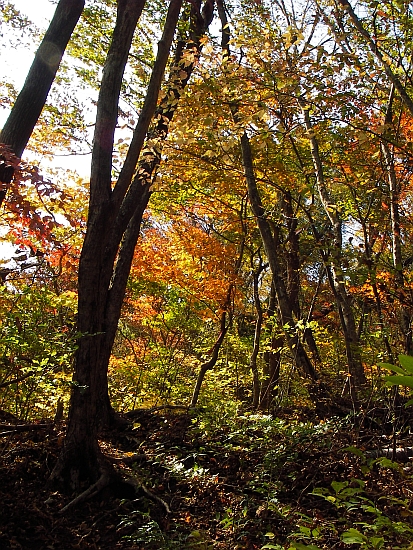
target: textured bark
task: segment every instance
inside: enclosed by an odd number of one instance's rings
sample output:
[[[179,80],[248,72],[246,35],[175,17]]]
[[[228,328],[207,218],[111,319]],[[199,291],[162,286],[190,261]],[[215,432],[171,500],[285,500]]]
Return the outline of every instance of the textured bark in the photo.
[[[74,382],[71,400],[68,427],[64,448],[51,479],[63,479],[73,486],[73,479],[93,483],[102,477],[109,478],[97,441],[98,430],[118,420],[109,403],[107,371],[130,269],[143,215],[151,193],[151,185],[161,158],[161,143],[167,138],[169,123],[177,107],[163,100],[155,113],[157,99],[183,0],[171,0],[164,29],[147,94],[127,159],[127,164],[113,190],[111,179],[113,140],[121,82],[135,26],[144,5],[144,0],[119,0],[116,25],[104,70],[99,100],[92,163],[90,204],[88,224],[79,267],[79,330],[82,334],[76,356]],[[167,88],[166,96],[170,98],[169,92],[181,95],[195,65],[185,66],[185,78],[182,77],[182,55],[186,48],[184,43],[180,48]],[[200,39],[209,23],[193,8],[197,17],[192,24],[198,31],[198,54],[200,50]],[[153,118],[154,124],[149,129],[149,123]],[[146,136],[145,145],[141,136]]]
[[[22,89],[0,134],[0,142],[9,145],[17,157],[21,157],[41,113],[60,64],[63,55],[71,36],[84,8],[85,0],[60,0],[48,29],[41,43]],[[0,206],[7,192],[7,184],[11,182],[12,174],[8,173],[1,182],[5,184],[4,188],[0,193]]]
[[[105,307],[113,265],[105,263],[105,244],[115,214],[110,204],[113,139],[117,118],[118,103],[123,75],[135,28],[146,0],[130,2],[123,0],[118,3],[117,20],[103,73],[98,103],[92,160],[88,225],[80,259],[78,283],[78,329],[81,334],[75,359],[75,369],[65,444],[57,464],[51,476],[51,480],[62,480],[73,489],[78,490],[83,483],[94,483],[101,477],[103,461],[97,438],[102,424],[108,423],[110,410],[107,386],[107,351],[108,344],[105,322]]]

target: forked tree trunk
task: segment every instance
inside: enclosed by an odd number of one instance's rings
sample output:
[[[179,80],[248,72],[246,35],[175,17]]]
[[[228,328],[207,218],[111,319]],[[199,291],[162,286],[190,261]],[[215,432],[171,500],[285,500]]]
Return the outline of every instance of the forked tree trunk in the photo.
[[[179,43],[164,100],[159,105],[152,127],[148,129],[156,109],[157,99],[183,0],[171,0],[147,94],[123,169],[113,189],[111,180],[113,140],[116,123],[121,81],[136,24],[146,0],[118,0],[117,21],[104,69],[99,99],[92,163],[91,187],[88,224],[79,267],[79,330],[82,334],[77,351],[67,433],[63,450],[51,477],[51,481],[62,481],[73,488],[79,488],[80,483],[92,483],[97,479],[109,479],[111,470],[103,460],[97,441],[99,430],[109,424],[116,418],[109,402],[107,371],[131,265],[143,215],[151,193],[152,180],[161,160],[162,142],[166,139],[170,122],[176,109],[179,98],[193,70],[194,63],[187,64],[187,49],[199,53],[202,36],[211,20],[205,20],[196,6],[191,7],[191,44]],[[212,9],[207,11],[212,18]]]
[[[10,147],[13,152],[17,157],[21,157],[42,111],[62,58],[71,36],[84,8],[85,0],[60,0],[48,29],[38,49],[22,89],[17,98],[0,135],[0,142]],[[9,171],[1,180],[2,186],[0,193],[0,206],[7,194],[7,186],[10,182],[13,175],[13,171]]]

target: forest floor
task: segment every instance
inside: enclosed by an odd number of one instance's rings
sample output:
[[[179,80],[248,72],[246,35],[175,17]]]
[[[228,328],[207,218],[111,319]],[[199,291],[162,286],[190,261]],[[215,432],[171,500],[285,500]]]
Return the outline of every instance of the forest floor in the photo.
[[[399,449],[393,449],[395,440],[388,414],[377,408],[355,421],[353,417],[319,419],[310,411],[305,415],[283,410],[277,418],[247,413],[229,419],[212,412],[199,412],[197,416],[164,411],[136,411],[133,426],[122,432],[106,434],[100,442],[105,454],[111,456],[124,479],[133,478],[135,485],[121,484],[106,489],[97,496],[62,514],[59,510],[71,500],[70,496],[49,492],[44,486],[58,456],[64,435],[64,424],[1,437],[0,442],[0,549],[112,549],[185,549],[190,550],[227,549],[339,549],[413,548],[413,495],[412,437],[408,428],[412,419],[398,417]]]

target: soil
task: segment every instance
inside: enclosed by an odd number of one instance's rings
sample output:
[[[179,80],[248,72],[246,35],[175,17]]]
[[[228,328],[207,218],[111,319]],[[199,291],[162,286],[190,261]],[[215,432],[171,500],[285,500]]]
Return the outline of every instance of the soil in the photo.
[[[413,489],[412,438],[409,433],[410,418],[399,422],[397,449],[392,426],[386,424],[379,413],[355,422],[354,418],[312,419],[298,417],[294,411],[284,411],[278,419],[245,414],[230,425],[214,427],[199,413],[198,417],[179,411],[136,411],[133,425],[123,431],[104,434],[100,443],[105,453],[116,466],[125,481],[104,489],[95,497],[63,513],[59,511],[76,496],[50,492],[46,485],[64,440],[64,423],[2,436],[0,440],[0,496],[2,503],[0,522],[0,549],[131,549],[243,549],[280,548],[310,548],[346,549],[359,548],[408,548],[413,536]],[[343,534],[355,528],[368,542],[343,543]],[[3,426],[11,420],[2,417]]]

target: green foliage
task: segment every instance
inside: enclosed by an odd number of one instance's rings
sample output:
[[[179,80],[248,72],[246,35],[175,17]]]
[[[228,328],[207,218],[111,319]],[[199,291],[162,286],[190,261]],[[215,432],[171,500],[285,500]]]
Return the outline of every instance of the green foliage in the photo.
[[[73,354],[76,347],[77,334],[74,329],[76,305],[76,293],[68,291],[58,295],[46,288],[38,288],[34,286],[23,286],[19,289],[11,289],[3,285],[0,289],[0,383],[5,385],[0,390],[0,408],[8,410],[20,418],[36,418],[51,415],[59,399],[67,402],[69,393]]]
[[[411,391],[413,388],[413,357],[411,356],[401,354],[398,357],[401,367],[387,363],[379,363],[379,367],[380,366],[387,369],[397,373],[396,375],[385,376],[384,380],[390,385],[395,386],[401,386],[408,387]],[[413,404],[413,399],[407,402],[405,406]]]
[[[333,481],[330,488],[315,488],[312,493],[323,498],[334,506],[343,516],[343,522],[348,525],[351,521],[351,514],[360,511],[371,515],[372,521],[356,521],[355,523],[361,527],[363,532],[351,527],[343,532],[341,538],[345,544],[359,544],[361,549],[374,550],[382,548],[396,537],[409,541],[413,533],[413,529],[407,522],[395,521],[387,515],[388,503],[400,506],[408,511],[408,504],[398,499],[383,496],[379,500],[385,501],[382,507],[368,496],[365,480],[353,479],[349,481]],[[396,465],[390,461],[385,461],[378,459],[370,463],[369,472],[376,463],[384,468],[392,468]]]

